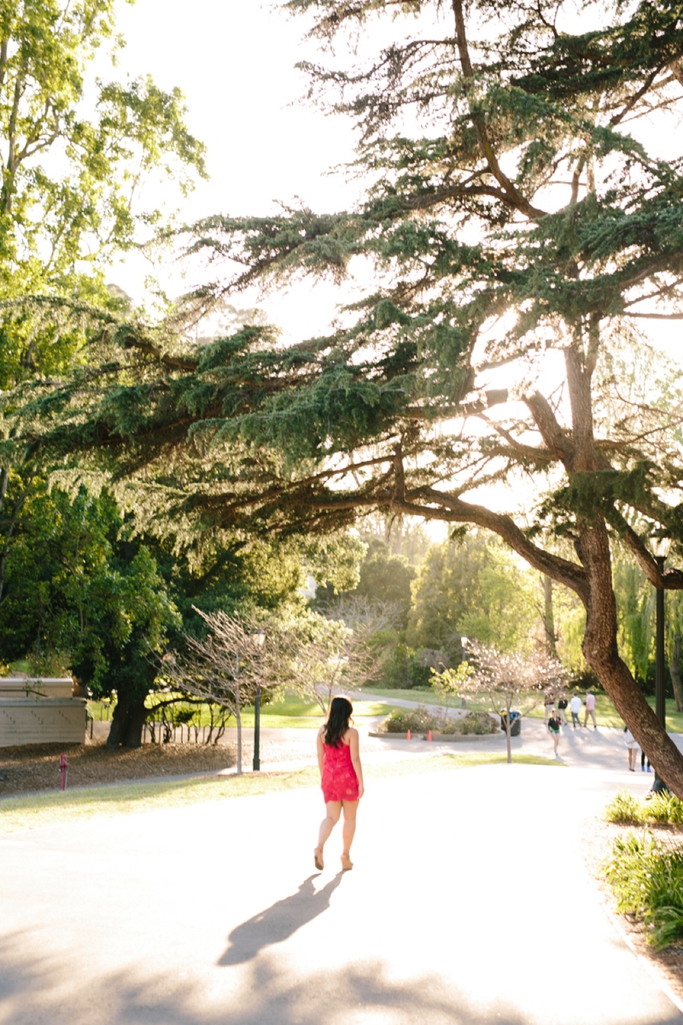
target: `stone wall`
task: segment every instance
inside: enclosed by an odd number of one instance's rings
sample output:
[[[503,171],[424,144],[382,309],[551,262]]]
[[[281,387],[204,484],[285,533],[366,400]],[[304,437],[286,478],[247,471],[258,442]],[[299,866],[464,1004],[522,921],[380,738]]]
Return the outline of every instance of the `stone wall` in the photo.
[[[72,697],[73,683],[70,678],[6,678],[0,678],[0,747],[16,746],[40,743],[84,743],[86,728],[85,699]]]

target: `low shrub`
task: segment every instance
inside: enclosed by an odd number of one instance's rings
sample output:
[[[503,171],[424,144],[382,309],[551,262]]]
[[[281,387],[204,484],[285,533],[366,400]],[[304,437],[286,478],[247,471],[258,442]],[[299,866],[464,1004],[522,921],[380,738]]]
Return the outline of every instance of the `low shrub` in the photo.
[[[645,830],[641,838],[632,833],[614,840],[605,873],[617,900],[617,911],[638,915],[649,928],[648,942],[659,949],[683,937],[683,849],[676,847],[667,848]]]
[[[607,821],[625,825],[635,825],[644,823],[644,813],[643,802],[637,799],[627,792],[621,792],[610,801],[605,810],[604,816]]]
[[[497,722],[486,713],[472,712],[463,717],[453,718],[437,713],[432,713],[423,704],[414,709],[395,709],[384,719],[379,728],[381,732],[394,733],[405,733],[409,730],[414,733],[425,733],[429,731],[451,735],[458,734],[486,735],[497,731]]]
[[[683,824],[683,803],[678,797],[665,791],[660,791],[652,796],[645,804],[645,809],[647,821],[677,825]]]
[[[498,730],[498,723],[493,717],[484,712],[471,712],[457,721],[460,727],[459,733],[467,734],[484,735],[493,733]]]
[[[648,801],[640,801],[627,792],[621,792],[608,804],[605,810],[605,817],[607,821],[627,825],[637,825],[651,823],[680,825],[683,821],[683,803],[675,795],[661,791],[652,796]]]
[[[413,709],[394,709],[383,721],[380,727],[381,731],[392,733],[405,733],[409,730],[413,732],[426,732],[430,729],[434,729],[433,723],[436,717],[422,704]]]

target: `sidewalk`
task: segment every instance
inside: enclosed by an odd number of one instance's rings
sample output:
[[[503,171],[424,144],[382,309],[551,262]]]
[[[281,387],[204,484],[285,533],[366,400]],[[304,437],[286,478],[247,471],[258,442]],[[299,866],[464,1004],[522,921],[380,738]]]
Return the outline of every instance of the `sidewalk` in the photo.
[[[11,1025],[416,1025],[681,1025],[683,1018],[624,944],[601,909],[577,846],[580,822],[626,781],[642,787],[644,779],[618,770],[496,765],[372,781],[360,810],[354,872],[339,874],[339,833],[329,842],[324,873],[312,870],[314,835],[323,810],[317,789],[50,827],[0,840],[0,1022]]]

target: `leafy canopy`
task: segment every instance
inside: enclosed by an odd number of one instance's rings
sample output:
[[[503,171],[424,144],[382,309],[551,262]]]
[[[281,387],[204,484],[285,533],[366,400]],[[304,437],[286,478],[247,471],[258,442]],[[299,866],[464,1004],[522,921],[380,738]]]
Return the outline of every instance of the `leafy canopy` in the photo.
[[[209,260],[214,276],[187,298],[185,310],[204,310],[241,288],[326,276],[341,282],[352,271],[361,293],[343,307],[329,334],[284,345],[272,330],[255,324],[177,359],[172,338],[155,354],[144,337],[103,351],[103,370],[70,380],[27,407],[20,444],[38,444],[44,453],[99,452],[117,474],[170,486],[168,465],[182,466],[172,497],[172,509],[199,527],[286,533],[335,531],[370,510],[478,526],[496,533],[538,571],[575,591],[587,611],[583,653],[664,778],[683,793],[683,762],[645,703],[617,649],[618,626],[611,572],[611,543],[619,536],[652,585],[681,589],[683,572],[660,572],[645,537],[655,524],[683,543],[680,435],[675,417],[656,402],[633,403],[613,369],[636,346],[642,320],[683,317],[683,167],[675,149],[683,95],[683,7],[673,1],[568,5],[564,0],[478,0],[465,8],[461,0],[293,0],[284,7],[308,16],[312,35],[320,40],[327,64],[308,65],[312,95],[357,122],[360,139],[355,169],[367,188],[355,209],[321,215],[300,206],[271,217],[212,217],[194,228],[189,251]]]
[[[84,338],[85,324],[57,316],[56,299],[110,305],[102,274],[110,254],[142,242],[160,222],[161,212],[154,205],[146,209],[138,198],[145,185],[152,186],[160,175],[175,177],[182,190],[190,189],[194,172],[204,176],[204,148],[185,127],[183,98],[179,90],[164,92],[147,76],[124,83],[95,80],[90,67],[101,46],[121,47],[114,28],[116,0],[5,0],[0,6],[0,136],[4,140],[0,160],[0,385],[3,389],[36,373],[48,375],[61,369]],[[25,303],[26,297],[52,299],[52,303]]]

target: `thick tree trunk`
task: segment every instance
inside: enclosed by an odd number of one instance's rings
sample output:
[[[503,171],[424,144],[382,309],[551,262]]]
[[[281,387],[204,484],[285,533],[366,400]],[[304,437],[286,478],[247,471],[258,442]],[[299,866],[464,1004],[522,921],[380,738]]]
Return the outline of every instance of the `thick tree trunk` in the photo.
[[[683,800],[683,757],[650,708],[627,666],[618,655],[616,603],[612,583],[611,563],[608,534],[603,519],[597,518],[588,526],[584,523],[581,530],[580,553],[589,575],[590,585],[583,650],[586,660],[613,701],[617,711],[628,725],[632,733],[658,774],[677,796]]]
[[[673,649],[670,665],[670,672],[676,707],[676,712],[683,712],[683,682],[681,676],[680,662],[682,638],[681,634],[676,634],[674,638]]]
[[[133,701],[123,696],[117,700],[106,746],[111,749],[116,749],[120,747],[137,748],[141,746],[142,740],[142,732],[148,711],[145,707],[144,700],[138,701]]]

